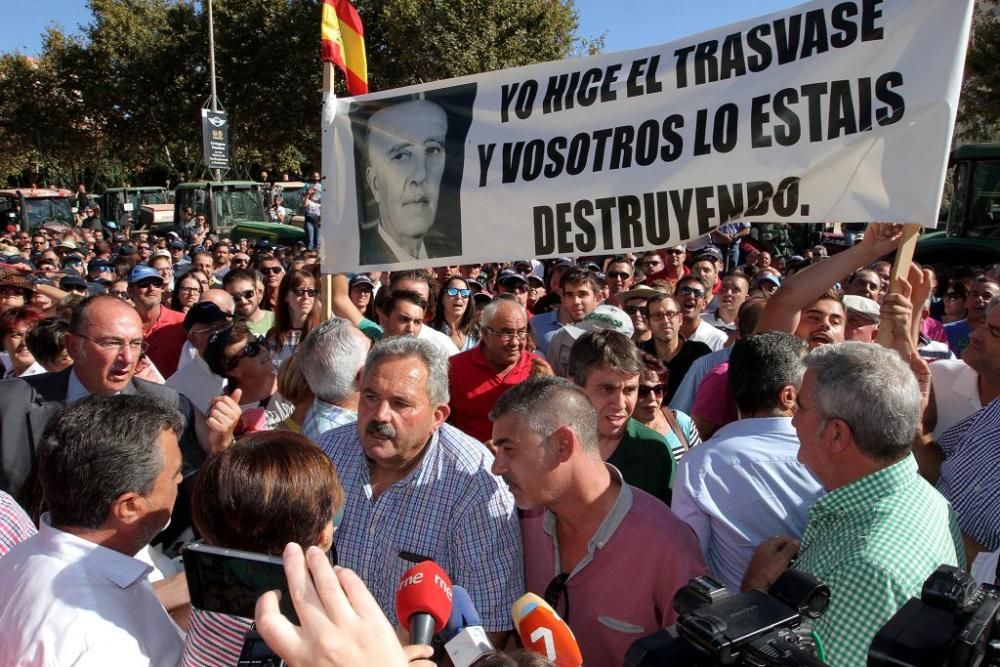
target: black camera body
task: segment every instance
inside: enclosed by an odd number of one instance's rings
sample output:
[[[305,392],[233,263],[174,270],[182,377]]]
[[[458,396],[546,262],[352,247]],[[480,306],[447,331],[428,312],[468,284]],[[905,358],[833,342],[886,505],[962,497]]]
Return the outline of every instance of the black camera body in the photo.
[[[869,649],[867,664],[871,667],[963,667],[1000,665],[1000,588],[994,585],[978,586],[971,576],[959,568],[942,564],[924,583],[920,599],[911,599],[878,631]]]
[[[814,655],[808,625],[803,619],[818,618],[825,610],[830,598],[829,589],[814,577],[798,570],[788,570],[777,580],[768,593],[753,590],[735,595],[708,576],[695,578],[675,595],[673,605],[679,616],[675,626],[640,639],[631,646],[625,657],[625,667],[647,667],[676,664],[711,666],[720,665],[796,665],[819,666],[823,665]]]

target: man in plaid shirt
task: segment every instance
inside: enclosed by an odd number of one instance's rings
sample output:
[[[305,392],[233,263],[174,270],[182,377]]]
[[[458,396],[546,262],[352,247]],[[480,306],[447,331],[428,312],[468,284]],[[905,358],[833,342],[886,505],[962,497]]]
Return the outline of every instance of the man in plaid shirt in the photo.
[[[745,588],[767,588],[797,555],[794,566],[819,578],[832,589],[830,607],[813,625],[825,645],[830,666],[864,665],[869,644],[880,627],[910,598],[919,595],[924,580],[941,564],[964,565],[964,553],[954,512],[947,500],[919,475],[910,448],[921,414],[921,395],[913,373],[894,351],[871,344],[851,342],[817,347],[804,360],[807,368],[797,399],[798,409],[793,421],[800,441],[799,460],[813,471],[828,493],[812,506],[801,544],[789,537],[775,537],[759,545],[743,582]]]

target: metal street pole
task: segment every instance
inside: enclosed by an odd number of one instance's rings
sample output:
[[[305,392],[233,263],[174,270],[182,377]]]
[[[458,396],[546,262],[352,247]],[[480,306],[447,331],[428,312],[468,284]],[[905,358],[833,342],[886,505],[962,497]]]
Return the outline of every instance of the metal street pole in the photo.
[[[214,28],[213,23],[212,0],[207,0],[208,8],[209,55],[210,77],[210,109],[214,112],[218,112],[218,103],[216,91],[216,79],[214,49]],[[213,169],[214,180],[221,181],[221,170],[217,169]]]

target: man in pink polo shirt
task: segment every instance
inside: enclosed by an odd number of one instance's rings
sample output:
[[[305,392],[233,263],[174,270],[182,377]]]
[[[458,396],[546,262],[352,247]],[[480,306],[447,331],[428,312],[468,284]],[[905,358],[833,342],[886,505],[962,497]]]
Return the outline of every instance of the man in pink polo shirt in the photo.
[[[449,382],[451,421],[458,428],[483,442],[491,438],[492,426],[488,415],[499,397],[510,388],[528,379],[533,369],[533,360],[542,361],[536,355],[526,350],[527,316],[524,307],[515,301],[495,300],[485,307],[481,316],[481,340],[478,346],[450,358]]]
[[[678,589],[706,571],[696,535],[658,499],[624,483],[618,470],[602,460],[598,444],[596,412],[584,391],[563,378],[547,376],[528,379],[500,397],[491,413],[496,454],[492,471],[505,479],[520,509],[526,510],[521,521],[526,589],[544,597],[567,622],[574,633],[586,665],[619,665],[632,642],[677,621],[671,602]]]

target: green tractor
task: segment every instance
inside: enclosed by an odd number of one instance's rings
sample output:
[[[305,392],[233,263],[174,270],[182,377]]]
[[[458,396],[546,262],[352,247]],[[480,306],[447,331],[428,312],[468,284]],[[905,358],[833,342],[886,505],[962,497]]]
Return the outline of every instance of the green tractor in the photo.
[[[8,226],[25,231],[31,231],[44,225],[49,226],[55,225],[69,227],[73,226],[75,201],[71,192],[67,190],[58,189],[32,188],[22,188],[0,189],[0,218],[3,222],[3,226]]]
[[[268,222],[265,212],[265,202],[268,190],[266,184],[249,181],[208,181],[177,184],[174,194],[174,213],[173,224],[179,226],[183,220],[182,213],[188,206],[197,214],[205,214],[211,230],[221,237],[225,236],[234,241],[244,238],[252,240],[265,239],[276,245],[289,246],[306,239],[303,229],[291,225]],[[161,234],[172,230],[173,225],[160,225],[155,230]]]
[[[962,265],[988,265],[1000,262],[1000,144],[962,145],[953,151],[948,165],[953,168],[952,175],[953,194],[944,229],[926,231],[922,234],[915,252],[915,260],[921,263],[944,268]]]

